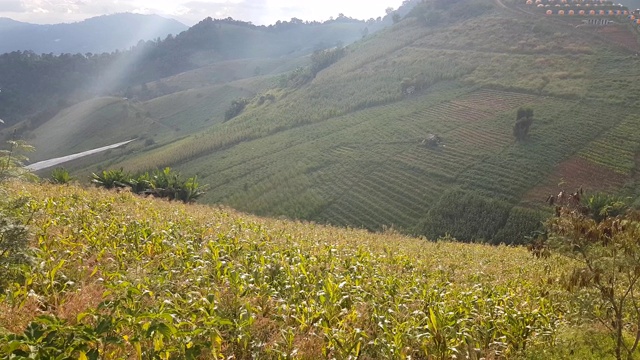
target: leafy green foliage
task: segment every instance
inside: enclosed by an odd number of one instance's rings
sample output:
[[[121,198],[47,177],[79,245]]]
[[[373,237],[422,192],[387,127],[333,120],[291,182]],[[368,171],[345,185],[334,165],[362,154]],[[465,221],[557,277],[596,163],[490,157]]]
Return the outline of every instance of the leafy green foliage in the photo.
[[[50,179],[51,182],[57,184],[67,184],[74,180],[74,179],[70,174],[65,168],[57,168],[52,171]]]
[[[50,316],[40,316],[26,328],[22,335],[10,335],[5,337],[6,345],[0,347],[0,354],[9,358],[50,359],[61,358],[100,359],[98,346],[101,342],[100,335],[107,335],[101,333],[102,323],[97,329],[87,326],[78,326],[74,327],[68,326],[61,320]],[[106,343],[113,343],[115,339],[107,339]]]
[[[438,238],[448,234],[457,239],[467,241],[492,239],[505,224],[509,216],[510,206],[506,203],[500,201],[485,199],[475,194],[459,190],[453,190],[445,193],[429,212],[426,216],[421,233],[430,238]]]
[[[311,57],[311,66],[310,70],[313,77],[314,77],[321,71],[332,65],[345,55],[345,49],[342,47],[337,47],[332,49],[320,50],[313,53]]]
[[[640,296],[638,292],[638,282],[640,278],[640,245],[638,241],[638,229],[640,229],[640,211],[628,209],[618,198],[601,195],[591,195],[586,200],[573,197],[558,200],[557,216],[548,222],[549,241],[554,248],[577,261],[577,266],[565,275],[564,283],[566,290],[576,295],[589,317],[596,320],[610,332],[616,344],[614,350],[616,359],[632,359],[637,357],[637,349],[640,342],[640,332],[636,326],[640,321]],[[585,291],[589,300],[585,302]]]
[[[614,195],[603,193],[596,193],[585,198],[583,202],[584,204],[584,211],[595,221],[599,223],[610,217],[616,217],[622,215],[627,211],[628,207],[625,201],[625,199]]]
[[[510,213],[505,224],[495,235],[491,240],[491,243],[496,244],[502,244],[522,245],[530,243],[532,238],[537,232],[542,230],[546,216],[541,211],[516,207],[510,210]]]
[[[230,106],[225,113],[225,121],[232,119],[240,114],[245,108],[248,103],[249,105],[249,99],[241,98],[233,100]]]
[[[118,188],[122,188],[127,187],[130,180],[130,175],[121,168],[118,170],[103,170],[100,174],[93,173],[91,182],[97,186],[102,187],[108,189]]]
[[[533,109],[529,108],[519,108],[517,112],[516,122],[513,129],[513,133],[517,141],[522,141],[527,138],[530,128],[534,120]]]
[[[0,209],[0,292],[4,290],[16,277],[16,266],[25,263],[26,259],[26,252],[28,248],[28,231],[26,227],[21,224],[15,219],[9,216]]]
[[[121,169],[104,171],[100,174],[92,174],[92,181],[96,186],[108,189],[129,187],[133,193],[138,194],[151,195],[155,197],[166,198],[170,200],[178,200],[186,203],[190,203],[195,201],[205,193],[206,186],[202,186],[198,181],[196,176],[182,180],[180,173],[172,170],[168,167],[161,170],[156,170],[151,174],[148,172],[133,176]]]
[[[25,167],[23,163],[29,159],[23,153],[31,152],[35,149],[22,140],[11,140],[7,142],[9,150],[0,150],[0,184],[1,184],[9,179],[33,179],[36,177]]]

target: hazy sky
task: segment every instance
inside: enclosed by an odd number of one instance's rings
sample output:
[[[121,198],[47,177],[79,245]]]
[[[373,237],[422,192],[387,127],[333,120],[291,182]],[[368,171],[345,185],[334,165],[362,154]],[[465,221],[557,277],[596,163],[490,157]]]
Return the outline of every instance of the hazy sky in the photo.
[[[178,19],[189,26],[209,16],[216,18],[232,17],[238,20],[250,21],[258,25],[274,23],[278,20],[288,20],[295,17],[305,20],[326,20],[341,13],[354,18],[365,19],[383,16],[386,8],[390,7],[397,8],[403,0],[198,0],[194,1],[188,0],[0,0],[0,17],[8,17],[15,20],[42,24],[79,21],[89,17],[122,12],[153,13]]]

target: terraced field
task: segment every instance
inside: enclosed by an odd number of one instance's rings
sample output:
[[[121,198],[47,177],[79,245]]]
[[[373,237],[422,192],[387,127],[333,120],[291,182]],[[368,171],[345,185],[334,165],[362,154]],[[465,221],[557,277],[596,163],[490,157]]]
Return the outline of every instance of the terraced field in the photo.
[[[640,134],[637,129],[640,125],[640,116],[635,114],[629,114],[616,126],[612,128],[601,137],[580,152],[580,156],[592,162],[606,167],[618,173],[629,176],[635,169],[635,159],[636,155],[640,149]]]
[[[325,123],[313,125],[313,132],[326,135],[311,139],[304,137],[310,130],[305,127],[291,130],[265,140],[257,140],[237,145],[233,149],[216,153],[206,160],[212,167],[206,170],[195,163],[184,164],[184,169],[195,169],[203,179],[211,184],[212,190],[208,196],[210,201],[221,201],[241,209],[250,209],[261,214],[282,214],[290,216],[299,216],[329,223],[379,229],[383,226],[414,227],[446,188],[459,181],[470,166],[488,156],[494,156],[513,144],[510,123],[514,108],[523,104],[541,104],[546,101],[544,97],[490,90],[477,90],[467,95],[433,103],[434,95],[427,95],[416,100],[411,107],[390,105],[331,120]],[[428,134],[437,134],[443,138],[443,146],[431,149],[420,144]],[[220,194],[235,194],[223,199]],[[376,116],[381,112],[388,115],[383,118]]]
[[[614,192],[624,185],[629,178],[608,168],[589,161],[579,156],[574,156],[558,165],[549,178],[526,193],[523,198],[523,202],[534,206],[551,194],[555,194],[563,190],[567,190],[572,191],[581,187],[588,192],[595,192],[599,191],[608,192]]]

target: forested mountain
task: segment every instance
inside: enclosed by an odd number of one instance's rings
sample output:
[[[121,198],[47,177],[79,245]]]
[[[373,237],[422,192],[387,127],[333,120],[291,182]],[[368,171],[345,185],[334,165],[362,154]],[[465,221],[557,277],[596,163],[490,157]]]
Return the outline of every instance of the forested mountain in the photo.
[[[38,54],[43,53],[52,53],[56,55],[63,53],[100,53],[126,49],[137,44],[139,40],[152,40],[158,38],[164,38],[170,34],[177,34],[188,29],[187,26],[175,20],[165,18],[155,15],[149,15],[122,13],[91,18],[80,22],[48,25],[39,25],[19,22],[4,18],[0,18],[0,54],[15,51],[31,51]]]
[[[0,108],[0,117],[9,123],[14,123],[28,115],[46,112],[39,117],[47,118],[69,103],[73,103],[99,95],[115,94],[126,95],[126,89],[192,69],[222,61],[246,58],[268,58],[301,56],[317,50],[350,43],[367,33],[383,26],[386,20],[366,22],[343,17],[323,23],[310,23],[297,19],[265,27],[231,19],[217,20],[207,18],[185,32],[156,41],[140,41],[128,50],[97,54],[38,54],[32,51],[17,51],[0,55]]]

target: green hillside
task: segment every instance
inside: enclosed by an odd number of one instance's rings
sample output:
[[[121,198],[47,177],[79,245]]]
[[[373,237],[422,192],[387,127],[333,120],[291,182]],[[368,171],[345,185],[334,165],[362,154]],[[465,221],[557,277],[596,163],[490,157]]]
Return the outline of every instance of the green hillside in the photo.
[[[149,133],[152,128],[164,132],[172,131],[167,126],[161,127],[159,123],[148,117],[142,107],[123,98],[105,97],[86,101],[61,111],[52,119],[46,122],[29,133],[29,141],[38,149],[29,157],[34,161],[45,160],[50,158],[72,154],[127,140]]]
[[[237,65],[250,66],[250,74],[267,74],[273,71],[285,71],[291,64],[290,60],[307,55],[318,49],[330,48],[340,44],[348,44],[361,38],[365,29],[372,33],[386,26],[392,20],[387,18],[369,22],[342,17],[322,23],[293,19],[268,26],[257,26],[250,23],[231,19],[217,19],[207,18],[185,31],[175,36],[167,36],[164,40],[142,41],[126,50],[97,54],[38,54],[32,51],[16,51],[0,55],[0,66],[4,71],[0,72],[0,115],[7,124],[13,125],[24,120],[35,120],[39,124],[49,119],[60,109],[99,96],[119,95],[139,99],[135,88],[144,90],[145,84],[207,66],[211,71],[220,63],[217,73],[208,75],[209,85],[244,78],[247,71],[240,66],[232,66],[224,63],[242,60]],[[141,91],[145,101],[149,98],[148,91]],[[168,88],[161,88],[162,95],[166,95]]]
[[[382,234],[303,223],[264,219],[221,208],[179,204],[137,197],[127,192],[111,192],[67,186],[2,183],[7,196],[0,199],[2,239],[27,236],[33,266],[13,267],[0,280],[0,357],[22,356],[38,359],[56,358],[146,359],[165,358],[196,359],[315,359],[328,358],[397,359],[409,357],[417,359],[489,358],[514,359],[611,359],[613,341],[580,310],[587,309],[585,294],[575,298],[562,291],[563,277],[573,266],[565,257],[535,258],[526,249],[407,238],[392,232]],[[27,223],[29,232],[18,232]]]
[[[60,111],[56,116],[31,130],[30,122],[26,121],[13,127],[36,148],[36,152],[30,155],[30,161],[38,161],[80,152],[135,138],[142,140],[129,147],[127,151],[154,147],[173,142],[185,136],[202,130],[224,121],[226,111],[232,101],[238,98],[252,98],[262,90],[268,89],[275,81],[268,77],[253,77],[247,79],[177,91],[145,101],[118,97],[102,97],[83,102]],[[176,77],[163,80],[163,84],[175,86],[193,75],[188,72]],[[218,67],[214,73],[223,72],[222,67]],[[158,84],[153,84],[149,88],[151,92]],[[76,161],[81,168],[84,160]],[[112,155],[122,155],[115,150]],[[11,134],[11,128],[5,132]]]
[[[640,64],[628,44],[635,31],[624,17],[610,17],[615,22],[605,27],[577,26],[581,19],[553,17],[514,1],[505,9],[489,1],[428,2],[418,7],[400,23],[347,47],[343,57],[308,81],[303,72],[293,72],[256,96],[239,116],[227,122],[212,122],[209,128],[167,145],[133,155],[115,165],[138,171],[167,165],[195,175],[212,186],[205,200],[264,215],[289,217],[377,230],[393,226],[407,232],[435,237],[449,233],[463,240],[483,239],[498,242],[522,242],[544,215],[538,212],[546,196],[564,189],[619,191],[635,197],[636,161],[640,140],[633,130],[640,125],[637,81],[633,76],[640,73]],[[518,143],[513,136],[516,110],[521,107],[533,108],[535,119],[526,140]],[[175,117],[171,126],[220,116],[220,109],[210,109],[211,102],[190,105],[185,117]],[[430,147],[425,140],[436,135],[443,142]],[[431,12],[442,15],[436,23],[431,22]],[[163,107],[161,98],[153,100],[154,106]]]

